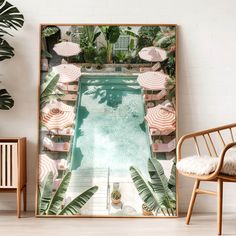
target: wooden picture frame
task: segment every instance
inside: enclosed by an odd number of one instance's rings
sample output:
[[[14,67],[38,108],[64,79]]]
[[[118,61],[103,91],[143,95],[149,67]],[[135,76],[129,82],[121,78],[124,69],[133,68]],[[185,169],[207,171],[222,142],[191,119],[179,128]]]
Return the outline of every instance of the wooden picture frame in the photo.
[[[160,89],[156,90],[147,89],[138,85],[136,80],[138,75],[141,74],[139,66],[144,67],[144,70],[151,72],[150,75],[160,76],[165,75],[165,85],[157,85],[160,86],[166,86],[162,90],[167,90],[166,81],[170,79],[173,83],[167,88],[174,93],[174,98],[170,105],[162,102],[167,100],[167,96],[166,93],[161,101],[154,101],[154,106],[163,106],[164,112],[171,117],[172,112],[174,115],[174,120],[170,126],[173,128],[168,127],[167,131],[159,130],[155,131],[158,136],[154,135],[150,135],[150,127],[147,122],[144,122],[144,129],[140,124],[140,129],[143,128],[148,140],[150,141],[149,145],[150,152],[152,157],[149,161],[155,166],[162,162],[158,159],[161,154],[155,154],[151,153],[155,144],[157,148],[163,148],[162,151],[169,146],[161,143],[167,141],[172,145],[170,153],[168,157],[165,153],[160,158],[166,158],[169,162],[176,156],[174,146],[178,139],[178,84],[177,59],[178,55],[177,30],[177,25],[173,24],[99,24],[42,24],[40,27],[40,49],[39,78],[38,95],[39,99],[38,104],[38,121],[39,126],[38,141],[38,150],[36,182],[36,196],[35,217],[100,217],[104,218],[109,217],[113,218],[116,217],[120,218],[124,217],[131,218],[160,218],[164,217],[169,218],[173,218],[178,217],[178,174],[173,172],[175,177],[174,180],[175,184],[173,186],[168,182],[170,184],[168,190],[173,189],[173,195],[169,195],[170,202],[174,205],[173,209],[168,209],[160,210],[158,206],[156,206],[150,211],[150,204],[146,204],[142,197],[138,195],[139,199],[137,201],[137,196],[133,197],[133,196],[137,190],[135,183],[133,182],[132,192],[132,196],[135,200],[129,200],[130,195],[125,200],[130,204],[125,208],[125,203],[111,203],[112,193],[116,199],[121,195],[121,199],[127,192],[122,193],[120,188],[129,189],[132,183],[128,181],[126,187],[123,181],[114,181],[108,184],[110,188],[109,191],[107,190],[106,198],[111,200],[106,200],[106,206],[109,207],[113,206],[112,213],[110,209],[108,214],[105,214],[106,210],[100,210],[100,204],[95,211],[96,201],[100,201],[99,199],[95,199],[96,193],[99,194],[97,188],[90,189],[90,195],[85,197],[88,202],[84,206],[85,210],[82,208],[79,209],[79,200],[70,210],[68,206],[70,203],[70,199],[63,202],[58,200],[61,206],[58,208],[55,203],[56,208],[53,209],[53,205],[52,202],[57,200],[52,197],[58,194],[59,190],[58,191],[59,186],[49,187],[47,186],[45,191],[46,182],[50,183],[53,178],[55,186],[57,176],[60,176],[65,188],[70,189],[70,185],[65,183],[74,178],[76,171],[79,167],[73,169],[73,165],[78,165],[73,161],[78,154],[75,150],[76,156],[73,152],[76,140],[80,138],[77,133],[81,130],[81,126],[78,126],[79,121],[77,120],[79,116],[79,111],[72,116],[72,111],[70,107],[75,107],[79,109],[79,107],[85,107],[80,104],[82,99],[81,98],[82,94],[87,91],[82,92],[84,89],[89,91],[87,97],[92,96],[93,92],[91,88],[95,84],[94,88],[97,89],[101,84],[96,85],[95,79],[99,80],[102,74],[103,77],[108,75],[116,76],[121,74],[120,69],[121,67],[121,71],[127,70],[124,73],[131,82],[130,87],[138,86],[141,88],[135,88],[139,93],[140,98],[143,97],[151,97],[151,99],[155,98],[156,94],[159,94]],[[81,31],[78,31],[80,43],[78,47],[74,47],[73,49],[67,49],[66,53],[65,47],[58,51],[57,52],[65,55],[60,58],[53,49],[52,45],[58,44],[59,47],[61,38],[71,41],[73,34],[72,30],[69,33],[64,30],[69,28],[73,29],[73,27],[83,30],[85,28],[96,27],[95,34],[101,32],[97,38],[104,36],[100,41],[104,40],[106,32],[112,35],[111,31],[117,27],[119,27],[120,32],[118,39],[120,39],[121,33],[121,27],[122,29],[122,33],[125,32],[130,36],[128,43],[130,44],[132,36],[134,39],[136,32],[138,37],[139,30],[142,26],[143,28],[144,39],[146,35],[145,30],[153,29],[157,29],[157,33],[160,33],[159,41],[165,37],[167,41],[170,40],[170,42],[166,42],[166,49],[161,48],[161,42],[154,41],[160,45],[154,45],[157,48],[158,56],[162,58],[156,63],[152,62],[146,62],[137,57],[139,56],[136,48],[134,53],[136,58],[133,63],[133,64],[125,58],[124,54],[120,53],[118,58],[118,52],[119,50],[123,52],[122,43],[125,44],[125,40],[122,42],[114,49],[116,41],[115,43],[111,43],[113,48],[111,53],[113,60],[121,60],[116,63],[112,62],[101,64],[103,63],[96,58],[99,57],[97,53],[94,63],[89,60],[94,60],[92,52],[89,59],[89,53],[85,61],[85,55],[86,50],[90,50],[88,45],[83,47],[81,46],[82,40],[85,40],[87,36],[80,35]],[[48,98],[42,97],[42,91],[46,88],[45,76],[49,84],[49,80],[55,80],[57,85],[54,86],[54,91],[49,96],[55,97],[53,101],[48,102]],[[67,159],[68,157],[72,160],[66,168],[60,171],[55,169],[61,164],[63,167],[63,163],[57,162],[57,159],[64,159],[63,153],[68,151]],[[78,67],[82,67],[82,75],[78,83],[78,79],[71,79],[71,77],[76,76],[81,73],[73,67],[72,72],[68,70],[68,64],[72,64]],[[105,105],[101,109],[105,112],[110,112],[109,108],[111,107],[115,109],[121,105],[116,100],[115,104],[108,105],[108,109]],[[48,67],[46,64],[42,69],[42,56],[47,57],[53,57]],[[50,202],[46,197],[42,202],[42,190],[44,186],[44,193],[49,190],[51,198]],[[105,178],[103,171],[101,169],[102,175],[97,178],[98,173],[96,173],[95,166],[90,174],[98,179]],[[154,181],[156,180],[151,180],[147,170],[147,164],[146,169],[147,173],[144,176],[146,183],[151,185],[148,181]],[[133,175],[130,179],[135,180],[135,173],[139,172],[138,168],[143,167],[138,165],[138,167],[133,169]],[[127,80],[123,78],[123,82],[116,80],[122,91],[124,84],[121,83],[127,83]],[[94,132],[88,124],[84,129],[90,134]],[[147,109],[146,105],[149,102],[142,98],[143,104],[146,107],[143,109],[146,115]],[[57,61],[62,58],[62,62],[67,64],[60,66],[67,70],[61,71],[62,68],[58,68],[57,65],[61,65],[61,61]],[[76,56],[68,56],[71,52],[73,50],[78,52]],[[45,38],[49,37],[54,36],[53,42],[46,41]],[[67,195],[72,198],[78,197],[79,192],[76,197],[73,191],[71,191],[71,195]],[[95,67],[98,65],[102,65],[104,71],[101,73],[99,68]],[[79,48],[82,48],[83,55],[83,59],[79,55]],[[92,159],[90,162],[98,166],[99,162],[93,161],[97,159]],[[98,48],[103,46],[98,46],[98,39],[96,38],[96,42],[95,51]],[[110,35],[107,35],[106,42],[108,47]],[[140,203],[141,201],[145,203],[145,207],[140,208]],[[159,137],[156,145],[153,136]],[[128,31],[132,31],[135,27],[135,34],[127,33]],[[173,74],[169,75],[166,71],[174,70]],[[57,39],[57,27],[60,31],[60,35]],[[90,144],[85,142],[88,140],[82,140],[81,142],[89,146]],[[170,180],[171,176],[170,169],[169,171],[169,176],[165,179]],[[106,60],[109,61],[108,54],[108,48],[106,54]],[[103,33],[101,27],[104,26],[108,27],[106,28]],[[80,164],[81,165],[83,159],[83,155],[81,152],[79,155],[82,156]],[[89,174],[89,170],[83,170],[88,176]],[[88,66],[92,66],[97,69],[91,70]],[[136,202],[137,209],[131,205]],[[129,63],[124,64],[122,60],[127,60]],[[170,56],[173,61],[168,64],[167,62],[171,61],[169,58]],[[96,101],[101,105],[104,101]],[[132,69],[128,69],[129,64],[131,64]],[[109,87],[109,84],[106,84],[102,87]],[[84,185],[80,187],[86,192],[87,189],[83,189]],[[76,63],[74,60],[83,60]],[[94,125],[99,123],[99,121],[95,121]],[[104,136],[99,136],[99,141]],[[88,161],[86,168],[89,167],[89,161]],[[109,143],[109,139],[103,142]],[[113,191],[110,190],[113,183]],[[59,112],[63,113],[60,118]],[[141,114],[134,114],[134,116],[138,116]],[[74,127],[70,130],[68,126]],[[133,53],[130,59],[132,62]],[[89,150],[86,150],[88,157]],[[101,211],[104,214],[97,214]],[[79,92],[74,91],[79,88]],[[109,182],[109,177],[105,180]],[[88,206],[91,201],[92,206]],[[63,210],[67,206],[67,211]],[[83,168],[79,169],[82,173]],[[72,178],[71,175],[67,169],[72,173]],[[66,102],[65,101],[64,97],[67,97]],[[49,47],[48,51],[45,46]],[[63,96],[59,95],[64,92]],[[109,123],[108,128],[112,125]],[[84,115],[84,113],[80,113],[80,115]],[[164,126],[168,126],[168,124],[164,124]],[[110,148],[107,152],[111,152]],[[157,163],[153,159],[157,159]],[[155,192],[153,187],[152,185],[152,190]],[[64,192],[61,196],[65,196]],[[109,175],[111,170],[108,170]],[[155,41],[157,37],[155,34]],[[135,42],[137,45],[137,38]],[[43,72],[42,70],[49,70]],[[115,31],[113,35],[117,33]],[[126,39],[129,37],[123,37]],[[137,63],[138,60],[141,63]],[[55,79],[54,77],[60,77]],[[65,96],[65,90],[67,91]],[[96,96],[102,96],[101,94]],[[95,101],[98,98],[94,98]],[[102,112],[100,110],[96,112]],[[104,151],[101,155],[104,155]],[[117,188],[117,182],[119,183]],[[47,197],[49,195],[43,195]],[[117,116],[118,113],[114,115]],[[43,32],[44,36],[42,37]],[[163,51],[165,51],[163,55]],[[169,67],[169,69],[165,69]],[[93,107],[93,111],[95,107]],[[164,170],[166,172],[165,167]],[[127,48],[127,42],[126,43]]]

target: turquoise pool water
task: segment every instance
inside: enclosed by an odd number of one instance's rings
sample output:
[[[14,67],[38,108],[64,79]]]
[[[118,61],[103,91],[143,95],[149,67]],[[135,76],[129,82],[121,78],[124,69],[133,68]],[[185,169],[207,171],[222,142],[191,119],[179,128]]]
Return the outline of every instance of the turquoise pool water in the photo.
[[[141,90],[137,82],[137,77],[131,76],[112,76],[82,76],[80,80],[79,100],[78,104],[76,125],[72,151],[72,170],[76,170],[80,167],[85,169],[90,168],[109,168],[114,175],[129,175],[129,167],[134,166],[145,172],[147,168],[147,160],[151,155],[149,142],[144,121],[144,110]]]

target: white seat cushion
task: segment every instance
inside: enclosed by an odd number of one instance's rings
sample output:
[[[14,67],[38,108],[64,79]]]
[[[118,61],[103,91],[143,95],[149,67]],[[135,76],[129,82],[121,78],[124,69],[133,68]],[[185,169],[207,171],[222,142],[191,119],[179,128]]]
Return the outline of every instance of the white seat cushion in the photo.
[[[199,156],[195,155],[196,156],[191,156],[184,158],[177,163],[177,169],[182,172],[191,174],[202,175],[207,175],[215,171],[219,160],[218,157],[203,156]],[[230,149],[226,154],[225,158],[224,159],[224,165],[222,169],[221,173],[229,175],[236,175],[236,149]]]

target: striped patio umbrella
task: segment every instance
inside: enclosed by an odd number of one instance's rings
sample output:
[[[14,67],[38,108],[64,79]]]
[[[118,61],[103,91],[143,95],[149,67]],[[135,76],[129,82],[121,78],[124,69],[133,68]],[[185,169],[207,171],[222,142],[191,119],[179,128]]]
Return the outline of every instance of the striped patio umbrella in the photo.
[[[167,58],[167,54],[165,50],[162,49],[157,47],[152,46],[150,47],[146,47],[144,48],[138,53],[140,58],[146,61],[153,62],[159,62],[163,61]]]
[[[59,82],[62,83],[67,83],[76,81],[81,75],[81,69],[78,67],[72,64],[60,64],[62,65],[55,66],[52,70],[57,74],[59,74]]]
[[[73,56],[78,54],[82,51],[79,44],[71,42],[61,42],[59,43],[54,45],[53,49],[57,54],[61,56],[68,57]]]
[[[166,106],[160,105],[158,105],[156,106],[147,110],[147,115],[145,116],[145,120],[147,121],[150,128],[154,128],[157,129],[162,132],[169,130],[175,130],[175,112],[173,108],[170,108]]]
[[[45,154],[41,154],[39,157],[39,182],[42,183],[44,179],[50,171],[53,175],[53,180],[57,179],[58,173],[56,162],[49,157]]]
[[[72,112],[74,111],[74,107],[66,104],[63,102],[55,100],[53,100],[53,101],[47,104],[46,105],[41,111],[43,112],[41,113],[49,113],[50,111],[51,110],[55,108],[57,108],[62,111],[67,112]]]
[[[139,74],[139,75],[137,79],[138,82],[143,89],[150,90],[161,90],[165,89],[165,85],[169,77],[168,75],[161,72],[146,72]]]
[[[59,108],[51,108],[48,113],[42,113],[41,123],[49,130],[55,130],[53,129],[59,130],[63,130],[63,129],[72,125],[74,120],[75,116],[74,112],[60,110]]]

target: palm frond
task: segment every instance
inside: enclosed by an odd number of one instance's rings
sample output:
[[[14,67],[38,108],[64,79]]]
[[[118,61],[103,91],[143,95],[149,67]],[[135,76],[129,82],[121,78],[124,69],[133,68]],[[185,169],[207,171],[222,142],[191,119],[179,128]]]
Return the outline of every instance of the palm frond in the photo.
[[[5,40],[1,38],[0,39],[0,61],[4,61],[3,60],[12,58],[14,55],[14,48],[10,46],[8,42]]]
[[[79,211],[87,202],[95,193],[98,189],[98,187],[96,186],[94,186],[84,192],[78,196],[65,206],[59,214],[60,215],[74,215],[79,213]]]
[[[61,183],[53,197],[50,202],[48,207],[48,211],[47,211],[49,215],[55,215],[62,209],[60,209],[65,196],[65,194],[69,185],[71,177],[71,172],[68,172],[64,177]]]
[[[38,201],[38,208],[39,214],[43,215],[47,211],[48,207],[49,204],[52,196],[53,180],[53,176],[52,172],[49,172],[39,187],[38,194],[39,192]]]
[[[3,110],[8,110],[14,106],[14,101],[10,95],[7,91],[6,89],[0,89],[0,109]]]
[[[7,1],[3,0],[0,0],[0,27],[5,28],[12,28],[16,30],[22,27],[24,23],[24,18],[23,16],[18,9]]]
[[[152,211],[156,211],[158,210],[160,206],[159,204],[159,200],[156,195],[154,191],[150,185],[148,181],[145,180],[145,179],[140,172],[140,171],[133,167],[130,167],[130,169],[131,177],[137,190],[139,194],[139,195],[142,199]]]

